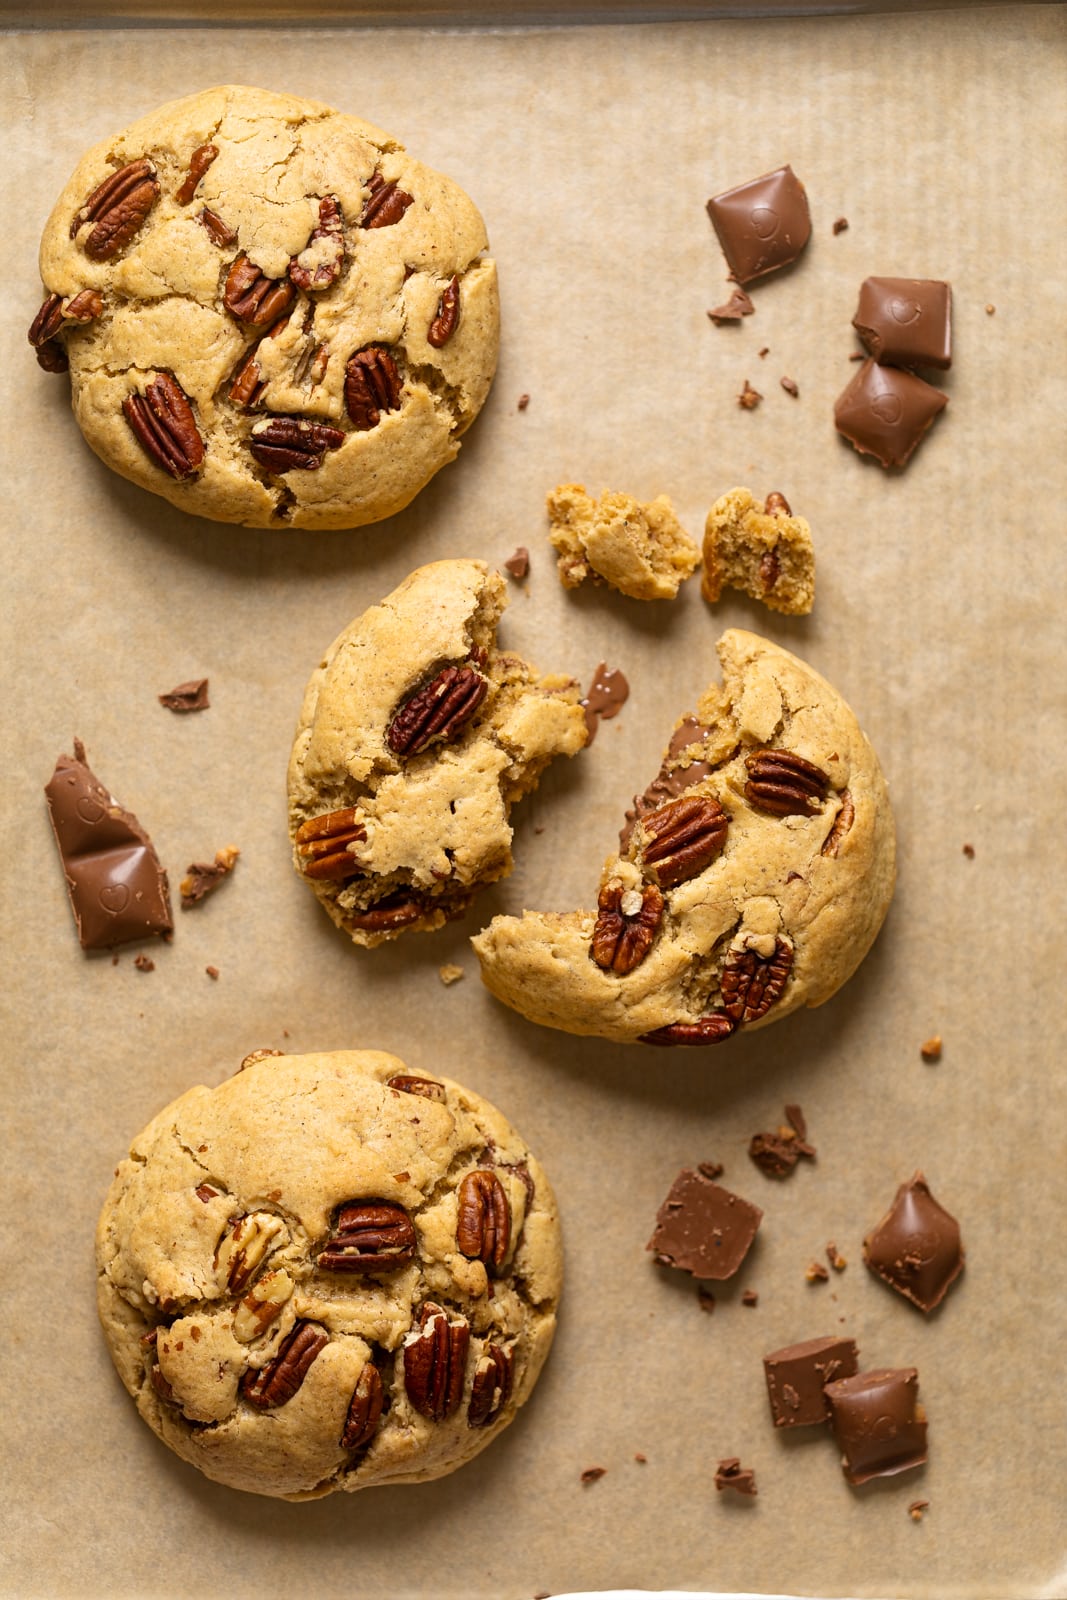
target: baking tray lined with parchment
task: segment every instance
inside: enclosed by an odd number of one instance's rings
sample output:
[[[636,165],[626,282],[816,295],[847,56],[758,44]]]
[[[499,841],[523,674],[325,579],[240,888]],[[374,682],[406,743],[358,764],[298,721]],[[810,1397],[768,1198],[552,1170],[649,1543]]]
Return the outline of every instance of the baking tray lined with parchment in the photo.
[[[11,1461],[0,1585],[11,1595],[172,1595],[200,1580],[240,1597],[271,1585],[370,1596],[513,1597],[614,1585],[854,1596],[1051,1596],[1064,1591],[1061,1280],[1049,1271],[1066,1197],[1056,934],[1062,903],[1063,657],[1054,601],[1064,584],[1064,362],[1062,10],[1023,7],[939,14],[517,31],[98,31],[6,35],[4,456],[6,485],[5,1029],[9,1038],[3,1383]],[[113,1167],[148,1117],[195,1082],[219,1083],[250,1050],[364,1046],[458,1077],[503,1107],[554,1177],[565,1222],[567,1281],[557,1342],[536,1394],[513,1427],[472,1465],[437,1483],[303,1505],[276,1504],[214,1487],[168,1455],[140,1423],[112,1370],[95,1321],[91,1231]],[[195,520],[109,474],[82,445],[59,380],[38,372],[24,333],[40,302],[35,248],[53,201],[85,148],[164,100],[227,80],[289,90],[368,117],[464,186],[485,214],[502,284],[503,346],[494,391],[456,461],[389,524],[331,535],[257,533]],[[653,1052],[536,1029],[490,999],[465,939],[499,910],[588,906],[631,795],[654,775],[670,727],[717,674],[714,641],[728,625],[757,630],[812,662],[851,702],[887,769],[900,833],[900,882],[886,927],[858,973],[830,1004],[710,1052]],[[627,673],[631,699],[585,755],[555,768],[515,814],[517,871],[444,932],[358,952],[331,927],[291,869],[285,825],[284,770],[305,680],[339,629],[423,562],[460,554],[502,563],[519,543],[532,549],[531,577],[511,588],[501,641],[586,683],[601,659]],[[671,498],[690,534],[726,488],[780,489],[814,529],[819,578],[810,619],[780,618],[735,595],[709,610],[693,580],[672,604],[561,590],[545,536],[544,492],[566,480]],[[230,883],[179,925],[149,974],[78,949],[40,790],[75,734],[100,775],[149,828],[172,878],[226,843],[243,851]],[[903,474],[886,475],[834,435],[832,402],[850,378],[856,291],[868,274],[941,277],[954,285],[955,345],[948,408]],[[921,1475],[850,1490],[829,1444],[779,1438],[770,1423],[760,1357],[790,1341],[841,1330],[857,1338],[865,1365],[917,1366],[930,1420],[930,1462]],[[709,196],[789,161],[808,187],[814,236],[798,267],[754,289],[757,312],[731,328],[708,322],[730,287],[703,205]],[[745,1271],[705,1315],[688,1278],[658,1269],[643,1249],[673,1176],[701,1159],[724,1162],[724,1180],[766,1212]],[[860,1241],[917,1166],[964,1228],[965,1274],[928,1320],[865,1272]],[[784,1101],[801,1103],[818,1157],[775,1186],[747,1160],[749,1136],[779,1122]],[[750,1505],[715,1495],[715,1462],[733,1454],[756,1469],[760,1496]],[[211,711],[176,719],[155,695],[197,675],[211,679]],[[808,1284],[804,1270],[832,1238],[850,1263],[827,1284]],[[765,396],[753,412],[735,401],[746,380]],[[936,1065],[918,1053],[933,1032],[945,1042]],[[437,969],[453,961],[467,976],[446,990]]]

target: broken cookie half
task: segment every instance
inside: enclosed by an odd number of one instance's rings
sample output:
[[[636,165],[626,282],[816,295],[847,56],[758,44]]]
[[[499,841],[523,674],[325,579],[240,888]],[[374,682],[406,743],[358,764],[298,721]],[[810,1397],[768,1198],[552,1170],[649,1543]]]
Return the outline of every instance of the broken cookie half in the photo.
[[[645,505],[624,493],[605,490],[598,500],[588,494],[582,484],[561,484],[546,497],[551,527],[549,538],[556,552],[559,579],[565,588],[575,588],[586,580],[611,586],[628,597],[644,600],[675,599],[681,583],[690,577],[700,562],[700,551],[678,522],[668,497],[664,494]]]
[[[618,852],[609,857],[601,874],[597,910],[497,917],[473,941],[487,986],[495,996],[530,1020],[572,1033],[660,1045],[707,1045],[829,999],[859,965],[881,926],[895,886],[895,833],[886,785],[875,753],[841,696],[802,660],[755,634],[731,629],[717,644],[724,682],[705,691],[695,712],[677,722],[659,773],[628,812]]]
[[[784,496],[775,490],[759,503],[747,488],[735,488],[717,500],[707,515],[703,545],[702,595],[708,602],[717,603],[725,586],[743,591],[773,610],[787,614],[807,614],[813,609],[815,588],[815,557],[808,521],[793,514]]]
[[[578,681],[568,676],[542,676],[520,657],[498,651],[494,634],[506,601],[504,580],[479,560],[448,560],[417,569],[388,597],[353,622],[332,645],[309,682],[289,767],[289,823],[295,863],[333,919],[358,945],[373,946],[409,930],[433,930],[463,912],[478,888],[512,871],[510,805],[534,788],[545,766],[556,754],[574,755],[588,740]]]

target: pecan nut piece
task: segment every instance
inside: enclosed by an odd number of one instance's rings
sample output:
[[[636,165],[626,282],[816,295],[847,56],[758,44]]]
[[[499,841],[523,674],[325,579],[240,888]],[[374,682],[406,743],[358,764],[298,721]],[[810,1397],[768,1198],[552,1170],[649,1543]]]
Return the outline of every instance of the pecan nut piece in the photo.
[[[380,1374],[374,1364],[368,1362],[363,1367],[350,1401],[340,1442],[344,1450],[355,1450],[365,1447],[375,1435],[382,1412],[384,1396]]]
[[[283,1238],[287,1244],[289,1238],[288,1231],[282,1220],[272,1213],[256,1212],[240,1217],[219,1243],[215,1253],[215,1266],[225,1272],[230,1292],[239,1295],[243,1293],[269,1253]]]
[[[783,750],[763,750],[744,757],[749,778],[744,787],[745,797],[754,808],[778,816],[794,814],[814,815],[826,798],[830,780],[822,769],[791,751]]]
[[[319,1254],[318,1263],[320,1269],[343,1273],[361,1274],[394,1269],[412,1261],[416,1253],[415,1231],[407,1212],[397,1204],[376,1198],[349,1202],[340,1207],[334,1233]]]
[[[394,716],[387,729],[386,741],[392,753],[404,757],[417,755],[433,741],[453,742],[476,712],[487,691],[487,680],[471,667],[445,667],[406,700]]]
[[[313,879],[343,879],[358,875],[363,864],[349,851],[349,846],[367,840],[366,829],[357,821],[358,810],[350,807],[309,819],[296,832],[295,841],[304,874]]]
[[[733,1019],[724,1011],[714,1011],[694,1022],[676,1022],[639,1036],[639,1042],[657,1046],[668,1046],[699,1047],[721,1042],[730,1036],[735,1026]]]
[[[600,968],[624,975],[634,971],[650,950],[662,917],[664,898],[654,885],[645,885],[642,890],[626,889],[618,881],[608,884],[601,890],[598,902],[598,913],[590,948],[592,959]]]
[[[468,1426],[473,1428],[486,1426],[497,1417],[506,1404],[511,1394],[513,1367],[513,1347],[504,1348],[494,1343],[485,1348],[474,1373],[467,1415]]]
[[[265,326],[274,322],[290,308],[296,296],[296,287],[286,279],[274,279],[266,276],[246,254],[241,253],[228,270],[223,293],[223,301],[226,308],[237,319],[255,326]]]
[[[63,323],[62,296],[56,292],[46,297],[29,328],[27,335],[30,343],[36,348],[54,338],[61,328]]]
[[[468,1258],[481,1260],[485,1266],[500,1270],[506,1258],[510,1241],[511,1224],[510,1209],[506,1193],[496,1173],[488,1169],[477,1169],[466,1174],[459,1186],[456,1233],[457,1248]]]
[[[177,203],[184,206],[191,202],[202,178],[219,154],[218,147],[212,143],[205,143],[193,151],[187,173],[175,196]]]
[[[346,913],[345,926],[366,932],[383,932],[406,926],[419,920],[426,914],[429,908],[428,902],[420,897],[401,890],[387,896],[366,909]]]
[[[280,474],[292,470],[318,470],[326,452],[340,448],[346,438],[344,432],[326,425],[288,417],[272,417],[253,429],[248,445],[253,457],[272,472]]]
[[[73,239],[86,224],[94,224],[81,246],[90,259],[102,261],[112,258],[129,243],[142,226],[160,195],[160,186],[153,167],[147,159],[141,157],[113,173],[92,192],[71,223],[70,234]]]
[[[42,369],[50,373],[61,374],[69,371],[69,358],[64,347],[58,339],[48,339],[37,346],[35,351],[37,362]]]
[[[256,348],[252,347],[242,359],[232,377],[229,392],[229,399],[235,405],[243,409],[252,409],[261,397],[266,387],[266,382],[262,377],[261,370],[256,359]]]
[[[315,1359],[330,1340],[325,1328],[309,1320],[302,1320],[297,1322],[279,1348],[277,1355],[260,1370],[249,1369],[242,1377],[239,1387],[244,1399],[260,1411],[283,1405],[297,1393]]]
[[[287,1271],[279,1270],[264,1274],[240,1301],[234,1312],[233,1333],[238,1342],[248,1343],[261,1336],[282,1311],[293,1292],[295,1286]]]
[[[399,188],[397,180],[385,181],[377,169],[368,180],[369,195],[360,217],[360,228],[378,228],[393,225],[401,220],[407,209],[413,202],[413,197]]]
[[[333,196],[326,196],[319,201],[319,223],[312,232],[303,251],[290,260],[289,277],[296,287],[307,292],[318,292],[329,288],[340,275],[344,260],[343,216],[338,202]]]
[[[851,828],[855,817],[855,806],[850,793],[847,789],[840,794],[840,807],[829,832],[821,848],[821,856],[837,857],[843,840]]]
[[[59,294],[51,294],[43,302],[28,331],[28,339],[36,350],[39,363],[47,371],[68,371],[69,362],[65,349],[56,337],[68,322],[85,325],[99,316],[103,308],[103,298],[96,290],[82,290],[65,303]]]
[[[734,953],[725,967],[720,980],[723,1007],[729,1017],[738,1024],[754,1022],[762,1018],[782,995],[793,965],[793,948],[786,940],[777,939],[773,956],[763,957],[751,948]]]
[[[458,325],[460,318],[459,278],[454,275],[440,296],[436,313],[430,324],[427,334],[427,341],[434,348],[442,348],[453,335]]]
[[[402,381],[393,356],[384,345],[370,345],[352,354],[346,366],[344,390],[346,408],[355,430],[368,432],[379,425],[382,412],[399,409]]]
[[[128,424],[144,450],[153,462],[173,478],[180,480],[193,476],[204,461],[204,446],[187,396],[175,379],[168,373],[159,373],[147,386],[144,395],[132,394],[123,401],[122,410]]]
[[[405,1338],[403,1349],[403,1378],[408,1399],[416,1411],[434,1421],[442,1421],[457,1410],[462,1398],[470,1336],[469,1322],[461,1315],[451,1318],[440,1305],[428,1301],[421,1308],[418,1331],[414,1330]]]
[[[437,1081],[418,1076],[401,1074],[395,1075],[387,1080],[387,1086],[401,1092],[419,1095],[443,1104],[446,1099],[445,1087]]]
[[[701,873],[721,852],[727,835],[729,818],[717,800],[710,797],[682,797],[663,805],[640,820],[644,837],[643,862],[645,870],[662,887],[672,887]]]
[[[228,248],[237,242],[238,236],[237,232],[228,226],[217,213],[208,208],[204,208],[198,214],[196,219],[204,228],[212,242],[219,248]]]

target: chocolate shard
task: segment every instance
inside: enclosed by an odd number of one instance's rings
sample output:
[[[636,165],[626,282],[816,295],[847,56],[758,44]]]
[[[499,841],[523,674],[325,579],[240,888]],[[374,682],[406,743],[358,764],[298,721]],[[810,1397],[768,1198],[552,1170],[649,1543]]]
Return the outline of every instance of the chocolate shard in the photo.
[[[965,1258],[959,1223],[935,1200],[922,1173],[918,1172],[899,1188],[890,1209],[864,1241],[864,1260],[872,1272],[927,1314],[938,1306],[963,1269]]]
[[[750,1249],[763,1216],[761,1209],[702,1175],[699,1170],[682,1169],[658,1212],[654,1232],[646,1248],[654,1253],[658,1262],[690,1272],[696,1278],[722,1281],[735,1275]]]
[[[744,284],[795,261],[810,239],[811,221],[806,194],[803,186],[790,167],[786,166],[717,195],[707,202],[707,209],[732,274],[738,283]]]
[[[948,395],[903,369],[882,366],[868,358],[860,367],[835,404],[834,419],[837,430],[862,454],[872,455],[884,467],[904,467],[938,415],[948,403]]]
[[[938,280],[870,277],[861,286],[853,325],[868,351],[880,364],[907,368],[924,367],[946,370],[951,366],[951,290],[948,283]]]
[[[927,1459],[927,1417],[918,1397],[918,1375],[915,1368],[901,1369],[880,1369],[833,1381],[825,1387],[834,1436],[842,1454],[842,1466],[847,1481],[858,1486],[876,1477],[890,1476],[923,1465]]]
[[[813,1339],[777,1350],[762,1358],[775,1428],[785,1428],[816,1425],[829,1421],[830,1413],[823,1387],[828,1383],[855,1375],[858,1369],[858,1349],[852,1338],[828,1336]]]
[[[207,678],[197,680],[191,680],[178,685],[170,691],[159,694],[157,698],[163,707],[175,713],[189,713],[202,711],[211,708],[208,694],[209,682]]]
[[[721,1459],[717,1466],[714,1478],[715,1489],[719,1492],[730,1489],[741,1495],[754,1497],[758,1494],[754,1470],[742,1466],[739,1457]]]
[[[104,949],[173,931],[167,878],[149,836],[136,817],[120,805],[88,767],[82,742],[75,738],[73,756],[61,755],[45,790],[51,821],[65,876],[80,943],[84,949]]]

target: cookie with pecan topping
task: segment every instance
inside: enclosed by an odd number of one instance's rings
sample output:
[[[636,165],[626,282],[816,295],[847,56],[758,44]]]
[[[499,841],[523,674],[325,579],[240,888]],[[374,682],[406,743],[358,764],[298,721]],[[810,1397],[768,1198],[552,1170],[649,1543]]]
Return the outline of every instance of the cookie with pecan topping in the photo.
[[[308,685],[289,767],[289,820],[295,863],[335,922],[359,945],[372,946],[411,930],[433,930],[464,911],[477,889],[512,870],[510,807],[535,786],[553,756],[575,754],[588,740],[578,683],[568,676],[542,676],[524,660],[496,648],[496,624],[508,600],[504,580],[480,561],[451,559],[417,569],[391,594],[354,621],[328,649]]]
[[[532,1021],[573,1033],[662,1046],[707,1046],[827,1000],[858,966],[881,926],[891,898],[895,873],[895,835],[887,788],[875,753],[840,694],[806,663],[758,635],[731,629],[717,644],[724,681],[707,689],[695,712],[677,723],[659,772],[627,814],[618,851],[608,858],[601,876],[597,911],[496,917],[472,942],[481,962],[483,981],[497,997]],[[651,890],[659,902],[650,916]]]
[[[28,331],[41,367],[70,377],[75,415],[89,444],[112,469],[191,513],[235,524],[325,529],[363,526],[400,511],[449,460],[486,398],[496,365],[499,317],[496,273],[478,209],[455,183],[411,158],[396,140],[364,121],[310,101],[250,88],[220,87],[169,103],[88,152],[66,185],[45,228],[39,260],[46,296]]]
[[[468,1461],[511,1421],[531,1392],[552,1341],[563,1268],[558,1217],[550,1182],[522,1139],[495,1107],[448,1079],[415,1077],[392,1055],[370,1051],[293,1056],[256,1052],[221,1086],[193,1088],[160,1113],[135,1141],[109,1189],[97,1231],[98,1308],[113,1360],[142,1417],[170,1448],[209,1477],[233,1487],[290,1499],[441,1476]]]

